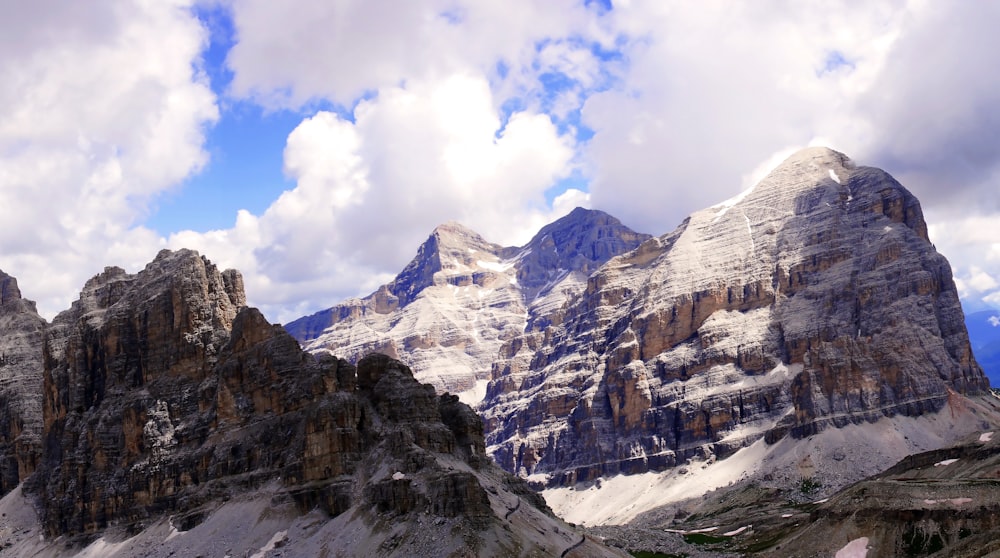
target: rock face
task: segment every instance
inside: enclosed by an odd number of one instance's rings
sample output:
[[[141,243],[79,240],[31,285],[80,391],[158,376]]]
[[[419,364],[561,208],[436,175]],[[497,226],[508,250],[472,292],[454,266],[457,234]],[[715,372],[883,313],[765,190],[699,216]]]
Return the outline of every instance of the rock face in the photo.
[[[40,389],[43,367],[41,347],[43,334],[46,323],[37,313],[34,302],[22,298],[15,278],[0,272],[0,495],[7,493],[34,471],[41,453],[42,443],[42,417]]]
[[[541,229],[524,247],[500,247],[455,222],[437,227],[407,267],[392,281],[364,299],[352,299],[332,308],[287,324],[286,328],[311,352],[329,352],[354,361],[371,351],[379,351],[405,361],[417,371],[419,379],[435,386],[441,392],[469,392],[469,400],[479,400],[500,346],[518,337],[530,323],[543,320],[584,288],[588,276],[609,258],[631,250],[650,237],[634,232],[603,212],[578,208],[565,217]],[[479,382],[478,396],[471,395]]]
[[[760,535],[763,540],[769,535],[774,542],[761,555],[773,556],[832,555],[852,543],[856,549],[867,548],[870,555],[890,557],[925,556],[974,557],[992,555],[1000,551],[1000,520],[996,512],[1000,507],[1000,492],[995,488],[1000,462],[1000,445],[993,440],[995,432],[987,431],[959,445],[909,456],[883,473],[847,488],[818,505],[805,518],[797,517],[794,526],[788,521]],[[778,539],[773,533],[782,533]]]
[[[691,215],[675,232],[647,241],[630,253],[614,258],[589,277],[584,292],[565,306],[531,322],[525,332],[503,344],[484,403],[488,450],[503,467],[557,486],[609,475],[667,469],[692,458],[723,457],[762,438],[771,444],[787,436],[801,439],[827,428],[874,421],[887,416],[916,416],[941,410],[950,393],[974,395],[988,390],[988,382],[973,358],[949,264],[930,244],[918,201],[885,171],[855,165],[839,152],[811,147],[792,156],[752,189],[731,200]]]
[[[271,326],[256,309],[246,307],[240,274],[231,270],[222,272],[194,251],[164,252],[135,276],[111,267],[87,283],[77,303],[54,319],[44,345],[44,449],[38,469],[25,485],[25,493],[37,501],[45,534],[73,544],[88,542],[114,527],[132,536],[170,516],[167,534],[195,529],[226,501],[270,486],[272,504],[293,503],[299,511],[322,510],[320,524],[346,516],[353,542],[368,540],[357,552],[380,555],[414,555],[411,543],[441,538],[425,555],[462,555],[480,548],[514,555],[528,553],[557,554],[581,538],[551,515],[543,501],[519,480],[501,471],[486,457],[481,419],[467,406],[416,381],[407,366],[384,355],[368,356],[355,365],[326,355],[313,357],[279,326]],[[347,542],[331,537],[317,553],[342,551]],[[532,522],[550,529],[548,539],[527,531]],[[607,552],[589,541],[585,546],[599,555]]]

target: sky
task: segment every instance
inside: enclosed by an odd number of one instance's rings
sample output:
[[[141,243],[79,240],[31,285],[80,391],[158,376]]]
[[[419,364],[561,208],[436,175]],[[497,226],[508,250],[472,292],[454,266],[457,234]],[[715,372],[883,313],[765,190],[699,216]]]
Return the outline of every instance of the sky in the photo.
[[[673,230],[687,214],[733,196],[798,147],[828,145],[860,163],[887,169],[921,200],[934,244],[950,259],[966,310],[1000,308],[1000,71],[1000,3],[939,0],[844,1],[442,0],[90,0],[0,1],[0,269],[17,277],[22,291],[48,319],[71,304],[87,279],[111,264],[137,272],[163,248],[194,248],[218,265],[243,272],[249,302],[275,322],[285,322],[375,289],[402,269],[437,224],[458,220],[497,244],[522,245],[543,225],[582,205],[606,211],[638,231],[659,235]]]

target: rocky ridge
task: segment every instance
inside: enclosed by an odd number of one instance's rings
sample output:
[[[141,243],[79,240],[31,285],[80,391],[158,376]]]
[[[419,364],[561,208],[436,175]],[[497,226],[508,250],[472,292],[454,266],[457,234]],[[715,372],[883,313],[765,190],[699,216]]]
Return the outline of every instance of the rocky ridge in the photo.
[[[817,485],[804,483],[794,488],[780,488],[761,481],[746,482],[688,503],[685,509],[665,515],[643,517],[628,526],[610,526],[593,529],[610,544],[627,549],[709,556],[858,556],[903,557],[907,556],[964,557],[992,556],[1000,549],[997,510],[1000,505],[997,476],[1000,465],[1000,446],[995,439],[996,430],[977,431],[957,444],[908,456],[886,470],[831,494],[821,494]]]
[[[287,324],[285,328],[313,352],[328,352],[353,361],[374,350],[402,360],[415,369],[419,379],[435,386],[441,392],[461,393],[464,401],[479,401],[500,346],[516,338],[531,324],[547,324],[548,317],[584,288],[588,276],[611,257],[633,249],[649,237],[632,231],[604,212],[579,208],[541,230],[523,247],[500,247],[456,222],[438,226],[419,248],[416,256],[394,280],[363,299],[350,299],[332,308]]]
[[[0,503],[5,512],[0,531],[6,542],[0,554],[136,556],[265,554],[279,545],[284,553],[311,555],[340,552],[355,555],[554,555],[574,546],[583,555],[616,555],[553,517],[543,501],[521,481],[501,471],[486,456],[480,417],[451,395],[437,396],[432,386],[419,384],[405,365],[384,355],[372,355],[354,365],[331,356],[306,354],[282,327],[269,324],[257,310],[246,306],[239,272],[221,271],[194,251],[162,252],[137,275],[110,267],[87,283],[73,307],[57,316],[44,336],[44,373],[35,387],[42,413],[42,449],[36,472]],[[27,502],[38,510],[38,518],[23,511]]]
[[[823,148],[810,148],[793,155],[753,188],[724,203],[693,214],[674,232],[649,240],[630,253],[613,258],[589,277],[583,293],[502,346],[482,408],[487,424],[487,449],[503,467],[549,486],[568,486],[618,474],[665,470],[693,461],[713,463],[757,442],[770,446],[784,439],[799,440],[831,428],[874,423],[889,416],[928,417],[942,410],[950,397],[976,397],[987,392],[988,383],[972,354],[949,264],[930,244],[918,200],[883,170],[854,165],[845,155]],[[906,446],[895,460],[916,449]]]
[[[0,271],[0,495],[5,494],[14,488],[34,471],[42,451],[42,418],[41,399],[37,397],[42,378],[43,366],[41,348],[45,321],[38,315],[34,302],[22,298],[16,279]]]

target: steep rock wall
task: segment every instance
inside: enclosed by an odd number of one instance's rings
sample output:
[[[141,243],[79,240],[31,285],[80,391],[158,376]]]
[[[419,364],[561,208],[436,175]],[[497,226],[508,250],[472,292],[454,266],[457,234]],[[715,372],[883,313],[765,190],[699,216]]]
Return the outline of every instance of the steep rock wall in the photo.
[[[0,271],[0,495],[8,493],[33,472],[37,465],[42,446],[42,418],[40,389],[42,381],[43,364],[41,347],[46,323],[37,313],[34,302],[22,298],[16,279]]]
[[[553,484],[572,483],[604,475],[666,469],[693,457],[724,456],[764,436],[771,443],[785,436],[804,437],[826,427],[875,420],[882,416],[918,415],[941,409],[950,392],[981,394],[989,385],[972,356],[949,264],[930,244],[918,200],[883,170],[855,166],[844,155],[824,148],[812,148],[793,155],[754,188],[729,201],[694,214],[673,233],[648,241],[631,253],[613,259],[591,276],[581,296],[502,348],[483,406],[490,452],[504,468],[526,475],[536,474]]]

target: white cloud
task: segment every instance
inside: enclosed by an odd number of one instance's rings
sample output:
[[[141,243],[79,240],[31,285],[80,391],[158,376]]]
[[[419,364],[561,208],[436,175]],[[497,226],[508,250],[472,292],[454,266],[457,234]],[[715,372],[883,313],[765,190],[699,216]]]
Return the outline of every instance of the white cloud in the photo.
[[[5,217],[0,223],[0,266],[18,277],[25,295],[38,300],[40,311],[49,316],[66,307],[86,279],[109,264],[137,266],[151,258],[161,240],[138,225],[151,198],[204,166],[203,127],[217,119],[216,101],[205,80],[193,69],[207,36],[185,2],[98,2],[84,4],[43,2],[21,3],[7,7],[0,21],[0,147],[0,201]]]
[[[584,193],[572,189],[558,197],[551,208],[545,203],[544,192],[569,171],[573,149],[545,115],[514,113],[504,127],[497,115],[488,83],[481,77],[454,75],[445,80],[381,89],[376,97],[357,105],[353,123],[327,111],[306,119],[290,134],[285,151],[285,171],[297,187],[284,193],[258,218],[243,212],[234,229],[199,235],[190,231],[172,236],[170,245],[198,247],[225,265],[253,271],[246,284],[254,302],[280,322],[295,318],[302,312],[334,303],[347,294],[365,294],[400,270],[435,226],[452,219],[469,224],[491,241],[510,244],[522,244],[541,226],[587,200]]]
[[[240,41],[228,58],[235,75],[232,92],[275,106],[301,107],[318,98],[352,107],[364,93],[352,123],[317,114],[290,138],[285,167],[299,185],[259,219],[269,248],[258,250],[256,264],[278,290],[282,280],[331,274],[330,259],[355,271],[337,274],[338,289],[396,272],[435,223],[457,218],[499,242],[557,212],[538,201],[547,184],[577,165],[591,181],[589,193],[569,192],[551,205],[561,209],[568,197],[608,211],[638,230],[659,234],[672,230],[687,214],[737,194],[797,146],[824,142],[863,163],[887,168],[924,200],[936,242],[956,267],[956,278],[972,296],[988,296],[987,284],[1000,273],[1000,247],[961,210],[978,196],[984,220],[994,221],[1000,202],[985,185],[1000,178],[994,169],[996,78],[981,68],[996,66],[995,10],[903,0],[827,3],[822,11],[811,5],[780,2],[690,4],[636,1],[619,3],[602,18],[572,2],[501,6],[493,3],[419,1],[389,10],[378,2],[299,3],[279,9],[267,2],[250,0],[233,4]],[[560,122],[582,107],[582,122],[595,131],[583,145],[555,140],[543,114]],[[511,100],[524,109],[493,143],[500,107]],[[544,91],[540,81],[548,71],[565,82],[558,92]],[[358,143],[356,151],[337,149],[341,132]],[[293,219],[295,205],[313,208],[314,214]],[[344,171],[350,163],[358,168],[336,181],[328,173]],[[329,135],[305,135],[309,127],[328,128]],[[378,219],[371,218],[374,199],[379,199]],[[535,156],[532,164],[503,164]],[[598,57],[593,44],[613,53]]]
[[[387,0],[341,0],[333,2],[294,0],[278,3],[267,0],[246,0],[232,4],[239,42],[231,51],[227,62],[236,71],[232,87],[236,95],[249,96],[272,106],[300,106],[314,99],[326,99],[349,106],[366,92],[397,86],[413,79],[427,81],[469,71],[495,77],[497,62],[503,62],[514,76],[528,75],[536,58],[535,43],[550,37],[561,37],[588,30],[594,21],[582,4],[574,0],[495,2],[472,0],[414,0],[400,3]]]
[[[830,137],[835,148],[856,156],[865,142],[867,127],[850,108],[851,97],[873,80],[894,34],[894,13],[878,2],[855,5],[849,10],[835,3],[817,11],[812,5],[769,2],[679,4],[634,1],[613,11],[617,24],[631,39],[625,49],[629,62],[621,87],[588,98],[584,110],[584,122],[597,131],[586,150],[593,178],[591,190],[595,206],[607,210],[640,229],[656,233],[670,232],[691,211],[717,203],[739,192],[761,162],[791,147],[804,146],[817,136]],[[831,57],[849,62],[829,68]]]
[[[397,272],[435,225],[454,218],[494,241],[513,244],[578,204],[602,208],[642,232],[668,233],[689,213],[737,194],[793,147],[824,141],[863,164],[879,166],[894,174],[923,201],[933,240],[952,263],[964,296],[987,302],[1000,296],[1000,195],[1000,75],[987,70],[1000,64],[1000,6],[899,0],[813,4],[763,0],[752,4],[622,1],[603,16],[576,0],[497,2],[471,0],[230,2],[237,42],[226,59],[234,77],[227,95],[267,106],[308,111],[286,143],[285,172],[296,184],[260,215],[240,211],[231,229],[206,233],[178,232],[163,240],[140,226],[153,199],[205,165],[204,128],[217,119],[216,98],[196,69],[207,37],[184,0],[133,3],[102,1],[86,3],[30,2],[8,9],[0,21],[0,199],[6,211],[0,226],[0,268],[21,278],[23,290],[50,313],[66,307],[86,278],[108,263],[138,268],[162,245],[196,247],[214,260],[243,270],[251,301],[283,320],[371,288]],[[569,174],[590,180],[589,192],[570,190],[552,199],[552,185]],[[579,123],[594,130],[588,141],[573,140]]]
[[[1000,317],[996,316],[990,316],[988,320],[988,322],[991,326],[996,327],[1000,327]]]

